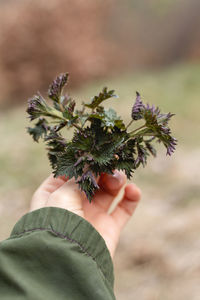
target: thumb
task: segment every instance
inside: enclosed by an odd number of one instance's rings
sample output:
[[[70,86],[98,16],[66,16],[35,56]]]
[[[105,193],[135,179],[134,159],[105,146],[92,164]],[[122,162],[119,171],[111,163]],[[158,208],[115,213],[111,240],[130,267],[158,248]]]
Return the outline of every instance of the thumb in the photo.
[[[78,184],[76,184],[74,179],[72,179],[68,181],[64,183],[64,184],[51,194],[45,206],[57,207],[65,209],[77,214],[78,215],[82,217],[84,217],[83,208],[83,199],[86,197],[84,193],[79,190]]]

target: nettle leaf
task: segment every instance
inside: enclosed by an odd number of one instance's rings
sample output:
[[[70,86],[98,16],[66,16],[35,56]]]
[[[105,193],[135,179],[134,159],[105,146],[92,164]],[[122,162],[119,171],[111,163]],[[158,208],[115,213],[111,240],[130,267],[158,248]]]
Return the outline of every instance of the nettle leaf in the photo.
[[[93,113],[88,116],[88,120],[97,119],[101,120],[102,121],[101,126],[103,127],[112,128],[116,126],[117,128],[121,129],[125,129],[125,126],[123,122],[119,116],[118,117],[116,113],[113,109],[109,108],[108,110],[102,110],[97,113]]]
[[[71,147],[70,147],[63,153],[56,155],[57,161],[54,173],[56,177],[65,175],[66,177],[73,178],[73,177],[77,178],[78,176],[78,174],[76,172],[76,168],[74,168],[74,164],[76,163],[77,159],[75,155],[75,153]]]
[[[63,89],[67,82],[68,78],[68,73],[63,73],[65,74],[62,74],[57,77],[56,78],[50,86],[49,89],[48,94],[49,98],[56,102],[59,102],[60,100],[61,93]]]
[[[122,159],[124,160],[119,160],[116,166],[116,169],[123,171],[124,171],[128,179],[130,179],[135,168],[135,163],[134,159]]]
[[[147,162],[147,157],[149,154],[146,147],[140,142],[138,142],[136,146],[137,146],[137,157],[135,161],[135,164],[136,168],[141,164],[142,164],[144,168]]]
[[[68,72],[57,77],[50,86],[48,93],[49,97],[52,101],[50,106],[42,96],[38,94],[29,99],[28,104],[27,112],[31,121],[38,120],[33,128],[28,127],[27,131],[33,138],[37,142],[41,139],[45,142],[49,160],[55,176],[62,176],[74,178],[79,187],[86,195],[90,202],[99,188],[96,178],[103,173],[113,174],[114,169],[125,171],[126,176],[130,179],[134,171],[140,166],[145,166],[150,155],[156,156],[156,151],[154,147],[154,142],[158,142],[163,144],[167,151],[167,155],[171,155],[175,150],[178,141],[172,136],[171,130],[168,125],[173,115],[172,113],[165,114],[160,112],[160,109],[154,106],[146,105],[142,102],[140,94],[136,92],[136,100],[132,108],[131,115],[132,119],[126,127],[124,122],[112,108],[106,110],[102,105],[103,102],[112,97],[116,97],[113,90],[103,89],[98,95],[93,97],[90,104],[86,104],[82,103],[82,109],[75,109],[75,102],[69,95],[62,95],[63,89],[67,82],[68,78]],[[73,137],[68,140],[63,137],[64,130],[74,128]],[[132,123],[135,125],[137,120],[140,120],[139,127],[134,126],[134,130],[128,131]],[[142,126],[140,122],[145,122]]]
[[[136,93],[136,99],[134,104],[132,108],[132,112],[131,116],[133,120],[138,120],[143,118],[143,117],[142,113],[144,108],[144,104],[142,102],[140,94],[137,91]]]
[[[58,133],[55,131],[51,131],[51,133],[45,137],[46,145],[47,143],[48,156],[50,163],[53,169],[56,167],[57,163],[57,156],[65,151],[67,145],[67,141]]]
[[[34,96],[28,100],[28,105],[27,112],[31,121],[42,116],[46,116],[48,112],[48,106],[45,100],[39,94]]]
[[[156,150],[150,142],[146,142],[145,140],[146,149],[147,149],[155,158],[157,153]]]
[[[125,129],[125,125],[124,125],[122,120],[118,117],[116,113],[113,109],[109,108],[109,110],[106,110],[104,114],[104,118],[103,121],[106,127],[110,127],[111,128],[115,126],[121,129]]]
[[[89,201],[91,202],[96,190],[100,188],[99,187],[94,176],[91,171],[86,171],[81,177],[78,181],[77,183],[78,183],[81,190],[84,191]]]
[[[94,134],[88,127],[82,131],[75,131],[74,136],[72,140],[72,144],[74,148],[80,151],[89,151],[89,152],[93,149],[95,142],[94,138]]]
[[[34,141],[38,142],[40,138],[44,137],[46,136],[48,131],[50,127],[49,128],[48,123],[44,118],[40,118],[38,122],[34,125],[36,126],[32,128],[30,127],[27,128],[28,133],[32,136]]]
[[[106,143],[100,146],[98,145],[97,144],[96,149],[98,149],[98,151],[94,152],[93,155],[95,161],[100,165],[106,165],[115,158],[115,153],[118,149],[118,148],[122,143],[124,139],[123,136],[122,138],[115,140],[110,139],[109,143]]]
[[[78,116],[74,116],[73,113],[68,109],[70,108],[66,108],[64,112],[62,113],[64,118],[69,121],[67,123],[68,126],[72,126],[73,123],[76,123],[76,121],[78,118]]]
[[[107,87],[104,87],[102,91],[103,92],[100,92],[98,96],[94,96],[91,100],[91,103],[89,104],[84,104],[85,106],[90,108],[93,109],[97,108],[102,102],[112,97],[118,98],[117,97],[114,93],[116,91],[112,90],[109,90],[109,92]]]

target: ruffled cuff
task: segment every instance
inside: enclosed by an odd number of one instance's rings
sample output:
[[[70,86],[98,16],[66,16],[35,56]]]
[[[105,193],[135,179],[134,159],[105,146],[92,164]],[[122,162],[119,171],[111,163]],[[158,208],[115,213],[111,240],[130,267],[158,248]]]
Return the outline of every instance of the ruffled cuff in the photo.
[[[21,218],[16,224],[13,229],[11,234],[11,238],[33,232],[40,231],[48,231],[54,234],[60,238],[65,240],[71,243],[77,244],[84,253],[91,257],[96,263],[98,267],[102,272],[113,288],[114,281],[113,266],[111,257],[107,247],[103,238],[102,237],[91,224],[81,217],[67,210],[61,208],[51,207],[45,207],[28,213]]]

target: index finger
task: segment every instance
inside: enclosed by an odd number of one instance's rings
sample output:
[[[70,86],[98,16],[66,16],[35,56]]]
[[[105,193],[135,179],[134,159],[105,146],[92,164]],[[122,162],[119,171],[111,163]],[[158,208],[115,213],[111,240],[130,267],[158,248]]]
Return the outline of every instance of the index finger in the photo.
[[[69,181],[67,180],[69,179],[64,176],[62,176],[55,178],[53,174],[51,174],[48,178],[44,180],[44,181],[39,187],[34,194],[31,201],[30,207],[30,211],[44,207],[49,198],[50,195],[59,188],[66,182]]]

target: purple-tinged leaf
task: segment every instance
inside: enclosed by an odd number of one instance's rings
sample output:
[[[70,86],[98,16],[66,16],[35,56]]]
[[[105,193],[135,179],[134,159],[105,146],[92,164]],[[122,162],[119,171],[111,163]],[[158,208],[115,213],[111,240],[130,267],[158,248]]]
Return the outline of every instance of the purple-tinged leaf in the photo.
[[[134,104],[132,108],[132,112],[131,116],[133,120],[138,120],[143,118],[142,113],[143,108],[144,110],[144,104],[142,102],[140,94],[137,91],[136,93],[136,99]]]
[[[49,88],[48,95],[53,101],[58,102],[60,98],[62,90],[66,84],[68,80],[68,73],[63,73],[65,74],[62,74],[57,77],[56,78],[50,86]]]

